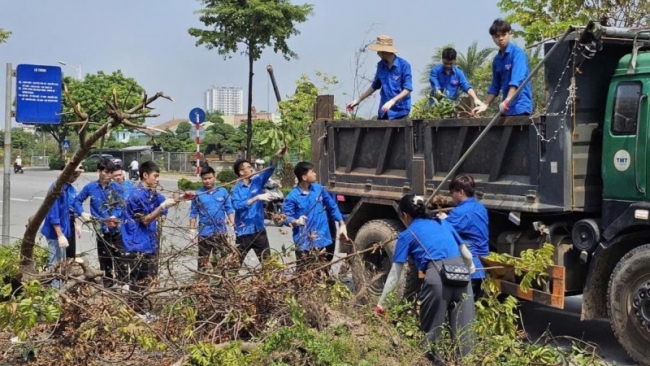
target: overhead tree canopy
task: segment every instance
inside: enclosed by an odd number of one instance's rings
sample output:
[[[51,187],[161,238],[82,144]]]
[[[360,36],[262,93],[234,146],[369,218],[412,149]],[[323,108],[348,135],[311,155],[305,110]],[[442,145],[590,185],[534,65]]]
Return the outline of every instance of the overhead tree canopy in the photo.
[[[10,37],[11,33],[10,31],[6,31],[6,30],[0,28],[0,44],[5,43],[8,38]]]
[[[252,137],[252,86],[254,61],[259,60],[265,47],[271,47],[275,53],[281,53],[285,59],[297,58],[297,54],[289,48],[287,41],[291,36],[300,34],[295,25],[306,21],[313,11],[313,6],[309,4],[295,5],[288,0],[199,0],[205,8],[197,12],[200,20],[208,29],[189,28],[190,35],[198,38],[196,46],[204,46],[209,49],[215,49],[225,58],[231,57],[242,48],[242,54],[247,55],[249,67],[248,84],[247,157],[250,158]]]
[[[505,19],[514,24],[518,24],[522,28],[515,33],[521,36],[529,44],[559,35],[571,25],[585,25],[589,20],[602,21],[608,25],[622,27],[634,27],[647,25],[650,17],[650,3],[646,0],[568,0],[564,1],[550,0],[500,0],[497,4],[501,11],[508,14]]]

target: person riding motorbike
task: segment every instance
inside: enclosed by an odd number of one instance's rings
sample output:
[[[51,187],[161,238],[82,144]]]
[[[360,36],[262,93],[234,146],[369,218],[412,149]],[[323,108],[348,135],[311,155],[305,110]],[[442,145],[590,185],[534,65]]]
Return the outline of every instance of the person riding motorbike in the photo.
[[[139,174],[138,175],[139,165],[138,160],[134,158],[132,162],[130,164],[129,175],[129,179],[138,180]]]
[[[24,173],[23,168],[22,160],[20,156],[21,155],[18,155],[14,162],[14,173]]]

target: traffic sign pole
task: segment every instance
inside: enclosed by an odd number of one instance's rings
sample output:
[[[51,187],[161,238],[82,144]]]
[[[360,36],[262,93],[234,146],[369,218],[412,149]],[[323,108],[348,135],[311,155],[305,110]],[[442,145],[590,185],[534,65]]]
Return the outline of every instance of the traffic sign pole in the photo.
[[[204,110],[200,108],[195,108],[190,111],[189,116],[189,120],[191,124],[193,120],[194,121],[196,132],[196,174],[198,178],[200,175],[200,132],[201,134],[200,127],[201,123],[205,122],[206,114]]]
[[[11,63],[6,63],[6,70],[5,112],[4,155],[3,190],[3,206],[2,210],[3,214],[2,221],[2,245],[10,245],[10,199],[11,145],[11,129],[12,107],[12,93],[13,69]]]
[[[196,174],[198,178],[200,175],[200,126],[199,117],[197,113],[196,117],[196,121],[195,125],[196,129]]]

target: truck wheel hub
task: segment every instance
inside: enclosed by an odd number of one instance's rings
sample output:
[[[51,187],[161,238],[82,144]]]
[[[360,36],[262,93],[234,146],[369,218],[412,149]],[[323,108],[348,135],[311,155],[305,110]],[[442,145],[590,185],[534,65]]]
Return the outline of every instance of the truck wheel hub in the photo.
[[[647,332],[650,333],[650,282],[645,284],[638,287],[634,294],[633,302],[632,302],[634,314],[638,322],[639,326]]]

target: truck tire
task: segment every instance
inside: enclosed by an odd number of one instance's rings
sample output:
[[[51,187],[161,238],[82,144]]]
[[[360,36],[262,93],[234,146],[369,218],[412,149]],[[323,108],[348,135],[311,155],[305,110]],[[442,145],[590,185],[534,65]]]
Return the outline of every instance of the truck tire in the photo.
[[[618,262],[610,278],[608,289],[607,302],[611,325],[614,333],[619,342],[625,349],[632,359],[641,364],[649,365],[650,356],[650,244],[646,244],[630,251]]]
[[[392,264],[392,259],[398,234],[404,227],[400,221],[392,219],[371,220],[360,228],[355,239],[355,251],[362,251],[376,244],[390,240],[381,250],[364,254],[357,260],[351,261],[353,282],[357,292],[361,291],[380,271],[386,273],[382,277],[367,287],[368,293],[373,296],[380,296]],[[417,277],[418,271],[410,258],[409,263],[405,267],[400,281],[396,290],[399,299],[412,299],[420,288],[421,281]]]

